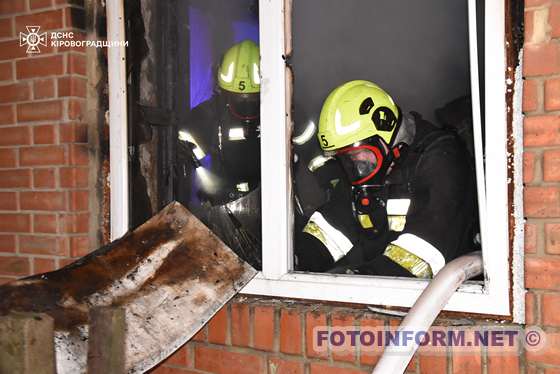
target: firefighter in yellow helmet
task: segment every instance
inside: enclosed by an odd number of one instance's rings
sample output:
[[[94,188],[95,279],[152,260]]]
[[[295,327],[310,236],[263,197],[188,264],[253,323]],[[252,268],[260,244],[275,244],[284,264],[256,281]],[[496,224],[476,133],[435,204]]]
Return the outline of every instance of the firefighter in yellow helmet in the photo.
[[[217,88],[214,97],[194,108],[185,122],[179,126],[178,142],[178,185],[177,190],[178,200],[187,206],[229,246],[247,261],[257,268],[260,264],[260,190],[260,92],[259,47],[252,40],[245,40],[232,46],[224,53],[216,75]]]
[[[296,263],[299,270],[325,272],[431,278],[451,259],[473,249],[473,234],[476,203],[474,176],[469,157],[463,145],[454,133],[437,128],[414,113],[403,113],[387,92],[371,81],[357,80],[345,83],[332,91],[324,103],[319,120],[318,139],[323,151],[342,167],[343,175],[336,185],[329,201],[312,214],[301,232],[296,233]]]

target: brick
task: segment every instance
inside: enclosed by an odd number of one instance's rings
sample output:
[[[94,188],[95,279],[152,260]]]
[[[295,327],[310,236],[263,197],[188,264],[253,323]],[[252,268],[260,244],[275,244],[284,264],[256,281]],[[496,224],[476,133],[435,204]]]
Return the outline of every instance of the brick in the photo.
[[[526,184],[533,182],[535,175],[535,161],[536,157],[534,152],[525,151],[523,154],[523,182]]]
[[[536,253],[537,247],[537,227],[535,224],[527,223],[525,224],[524,233],[524,243],[525,253]]]
[[[560,214],[560,189],[557,187],[535,187],[531,186],[525,188],[524,195],[524,205],[525,215],[528,217],[544,218],[549,217],[558,217]]]
[[[65,156],[64,147],[60,146],[44,146],[42,147],[37,147],[21,148],[19,157],[21,166],[56,165],[65,164]]]
[[[0,125],[4,125],[11,124],[15,123],[15,115],[13,107],[15,107],[12,105],[0,105]]]
[[[545,368],[544,372],[542,373],[547,374],[560,374],[560,368]],[[533,373],[529,371],[528,370],[527,374],[537,374],[536,368],[534,373]]]
[[[477,373],[481,374],[482,370],[481,355],[476,353],[468,354],[464,354],[458,353],[452,356],[452,362],[453,368],[452,373],[462,374],[465,373],[473,374]]]
[[[546,344],[544,348],[536,351],[526,350],[526,357],[528,362],[543,364],[548,365],[553,365],[560,366],[560,333],[558,332],[546,331]]]
[[[446,355],[434,355],[420,354],[419,359],[420,373],[441,374],[447,374],[447,367],[448,363]]]
[[[539,82],[535,80],[525,79],[523,86],[523,101],[522,108],[523,112],[529,112],[537,110],[538,106],[538,96]]]
[[[374,345],[372,346],[366,346],[362,345],[360,351],[360,364],[365,365],[374,366],[380,358],[382,351]],[[374,332],[384,327],[384,321],[379,319],[373,318],[364,317],[359,321],[360,325],[360,331],[363,333],[367,331]]]
[[[560,313],[558,313],[560,306],[560,294],[554,293],[546,293],[542,295],[542,322],[544,325],[557,327],[560,326]]]
[[[205,324],[191,339],[192,341],[201,342],[207,343],[207,327]]]
[[[14,40],[0,41],[0,60],[13,60],[17,58],[21,58],[26,57],[26,48],[19,45],[19,40]]]
[[[58,79],[58,97],[68,97],[72,96],[86,98],[86,79],[74,76],[67,76]]]
[[[56,169],[49,168],[45,169],[33,169],[33,188],[54,188],[56,183],[55,170]]]
[[[43,125],[41,126],[37,126],[33,127],[33,143],[40,145],[49,144],[53,144],[56,142],[56,138],[55,127],[52,125]]]
[[[22,210],[29,210],[52,211],[64,210],[66,207],[65,193],[58,191],[45,191],[41,192],[37,191],[31,192],[20,192],[20,202]]]
[[[210,343],[221,344],[226,344],[228,328],[227,311],[227,305],[215,314],[213,318],[209,321],[208,326],[208,340]]]
[[[12,168],[16,166],[16,150],[14,149],[0,149],[0,168]]]
[[[488,356],[488,373],[499,373],[516,374],[520,373],[520,366],[519,357],[515,354],[496,354]]]
[[[0,103],[12,103],[16,102],[29,100],[31,97],[31,90],[28,83],[17,83],[16,84],[0,85]]]
[[[41,258],[33,258],[33,273],[36,274],[40,274],[50,272],[55,270],[56,268],[55,260],[53,259]]]
[[[560,4],[556,3],[553,3],[549,10],[549,19],[550,31],[551,37],[555,38],[560,37]]]
[[[560,259],[552,256],[534,257],[525,257],[525,284],[526,288],[558,290],[560,289]]]
[[[16,61],[16,75],[18,79],[25,79],[63,74],[63,55],[53,55],[55,56],[36,57],[24,59]]]
[[[63,233],[75,234],[88,233],[89,229],[89,214],[64,214],[60,215],[59,220],[61,231]]]
[[[271,351],[274,349],[275,323],[274,319],[275,311],[273,307],[267,306],[257,306],[254,308],[253,335],[253,347],[260,350]]]
[[[540,44],[545,43],[549,41],[547,20],[548,16],[548,9],[544,8],[524,12],[525,14],[525,33],[526,37],[525,42],[526,45],[531,44]]]
[[[291,361],[278,358],[269,358],[268,363],[269,373],[278,374],[304,374],[304,366],[303,362],[295,361]]]
[[[21,126],[16,127],[5,127],[1,129],[0,144],[1,146],[18,145],[26,145],[30,144],[31,140],[29,128]]]
[[[0,19],[0,38],[6,38],[13,37],[14,35],[12,25],[12,18],[3,18],[5,19]]]
[[[546,252],[552,254],[560,254],[560,223],[546,223],[545,226],[546,247]]]
[[[43,255],[50,255],[65,256],[68,254],[59,238],[50,236],[30,236],[22,235],[19,240],[20,252],[25,253]]]
[[[525,45],[524,54],[523,72],[525,77],[545,75],[551,75],[560,72],[560,46],[556,43],[543,43],[541,44],[533,44]]]
[[[333,359],[336,361],[350,362],[351,363],[355,361],[357,353],[355,347],[352,347],[349,339],[345,339],[345,344],[341,346],[335,347],[331,344],[331,351]],[[332,331],[341,330],[354,329],[354,319],[352,316],[345,314],[334,314],[331,319]]]
[[[0,170],[0,188],[20,188],[31,187],[31,171],[27,169],[17,169],[15,170]]]
[[[187,345],[183,345],[164,361],[164,364],[168,365],[183,366],[187,366],[188,354]]]
[[[326,364],[314,363],[310,363],[310,374],[367,374],[371,372],[369,371],[339,367],[327,366]]]
[[[30,268],[29,259],[24,257],[4,256],[0,256],[0,274],[4,275],[23,276],[30,274]]]
[[[550,79],[545,82],[544,106],[545,110],[549,111],[558,110],[560,109],[560,79]]]
[[[19,104],[17,106],[17,118],[19,122],[36,121],[56,120],[60,120],[62,116],[62,103],[59,101],[46,101],[42,102],[38,102]]]
[[[59,264],[58,269],[60,269],[67,266],[72,264],[78,260],[71,258],[62,258],[60,259],[59,260]]]
[[[250,315],[249,306],[246,304],[242,304],[234,303],[231,307],[231,337],[232,345],[244,347],[248,347],[250,338]]]
[[[43,8],[48,8],[52,6],[52,0],[29,0],[30,2],[30,8],[34,10],[34,9]]]
[[[536,147],[554,145],[560,145],[560,116],[549,115],[551,116],[535,116],[525,117],[524,122],[524,145],[527,147],[535,146]]]
[[[83,188],[88,187],[88,174],[89,172],[87,168],[60,168],[60,181],[61,187],[66,188]]]
[[[259,374],[263,373],[266,367],[263,358],[257,355],[237,353],[200,346],[195,346],[195,368],[201,370],[217,374],[231,374],[235,373],[252,374]]]
[[[2,234],[4,235],[0,235],[0,252],[15,252],[16,250],[16,236],[14,235],[10,235]]]
[[[89,240],[87,236],[83,236],[78,237],[71,237],[70,240],[70,256],[73,257],[82,257],[90,253],[89,242]]]
[[[11,61],[9,62],[4,62],[0,63],[0,81],[9,81],[13,80],[13,72],[12,63]]]
[[[307,312],[305,316],[305,320],[306,344],[306,353],[308,357],[321,358],[328,358],[328,353],[326,350],[322,351],[317,351],[313,345],[316,344],[316,340],[314,336],[314,328],[321,328],[328,329],[326,315],[322,313],[316,312]]]
[[[0,1],[0,15],[4,15],[23,12],[25,11],[25,1],[21,0],[4,0]]]
[[[14,192],[0,192],[0,210],[17,210],[17,194]]]
[[[538,299],[539,295],[532,292],[527,292],[525,295],[525,307],[526,325],[537,324],[537,314],[538,316],[537,309]]]
[[[77,123],[68,123],[59,125],[60,141],[62,143],[88,143],[87,126]]]
[[[54,79],[38,79],[33,81],[33,91],[35,100],[39,99],[43,99],[52,98],[55,96],[55,90]]]
[[[85,101],[80,99],[69,99],[67,104],[68,106],[68,118],[72,120],[81,120],[84,112],[85,105]]]
[[[35,214],[33,217],[33,231],[36,233],[57,233],[58,220],[56,214]]]
[[[63,13],[61,9],[57,10],[53,10],[19,16],[16,17],[16,31],[19,36],[19,32],[27,32],[26,26],[30,25],[39,26],[41,27],[41,31],[54,30],[63,28]],[[50,42],[50,34],[48,40]]]
[[[70,203],[69,210],[72,211],[87,211],[89,208],[89,193],[86,189],[86,191],[69,191],[69,205]]]
[[[543,177],[544,181],[549,182],[556,182],[560,181],[560,149],[555,150],[549,150],[544,152],[543,160]]]
[[[81,166],[88,166],[89,162],[89,153],[88,146],[76,144],[72,144],[69,148],[69,161],[70,165]]]
[[[301,355],[302,351],[302,319],[299,311],[292,309],[282,309],[280,315],[280,351],[283,353]]]
[[[67,56],[66,74],[76,74],[86,76],[87,72],[86,63],[86,59],[83,54],[73,53],[69,53]]]

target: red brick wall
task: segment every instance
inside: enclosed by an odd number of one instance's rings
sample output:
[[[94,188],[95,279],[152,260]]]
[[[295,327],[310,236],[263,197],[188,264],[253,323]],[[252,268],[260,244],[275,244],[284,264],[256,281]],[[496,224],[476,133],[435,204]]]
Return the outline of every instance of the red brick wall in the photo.
[[[47,28],[69,30],[74,26],[69,9],[80,12],[80,2],[68,0],[0,0],[0,87],[0,159],[0,282],[35,272],[45,271],[64,265],[69,257],[83,255],[88,249],[88,194],[92,193],[87,177],[88,154],[86,129],[81,118],[85,88],[85,60],[83,50],[46,50],[38,56],[27,57],[19,47],[16,35],[29,21]],[[527,324],[539,324],[549,335],[549,350],[539,355],[523,352],[519,355],[493,356],[484,352],[468,355],[416,356],[407,370],[411,373],[497,373],[560,374],[560,186],[560,45],[560,2],[549,0],[526,0],[526,43],[524,51],[525,91],[523,101],[525,136],[524,178],[525,182],[526,244]],[[369,372],[378,358],[358,351],[348,354],[316,354],[311,349],[311,332],[314,326],[363,326],[396,325],[400,320],[373,315],[361,309],[350,309],[318,304],[269,303],[249,299],[230,303],[190,342],[156,369],[155,373],[193,373],[344,374]]]
[[[20,276],[52,270],[65,264],[68,257],[84,255],[88,250],[89,212],[88,166],[89,162],[87,131],[82,119],[86,86],[86,69],[85,50],[77,48],[54,48],[50,46],[41,46],[41,53],[27,56],[25,47],[19,47],[19,32],[27,32],[26,26],[41,26],[41,32],[54,30],[73,31],[76,38],[80,37],[84,16],[83,1],[51,0],[0,0],[0,283]]]

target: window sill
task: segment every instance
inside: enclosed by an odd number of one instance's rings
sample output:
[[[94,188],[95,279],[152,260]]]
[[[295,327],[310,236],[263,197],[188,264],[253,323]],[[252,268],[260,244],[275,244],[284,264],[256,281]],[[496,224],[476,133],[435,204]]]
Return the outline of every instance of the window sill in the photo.
[[[261,272],[240,292],[246,294],[337,302],[377,305],[387,305],[401,307],[411,307],[424,289],[429,284],[429,280],[423,280],[402,278],[301,273],[288,273],[277,279],[266,279]],[[476,282],[470,282],[461,286],[453,295],[444,310],[449,311],[496,315],[507,317],[510,313],[507,300],[498,300],[486,292],[482,283]]]

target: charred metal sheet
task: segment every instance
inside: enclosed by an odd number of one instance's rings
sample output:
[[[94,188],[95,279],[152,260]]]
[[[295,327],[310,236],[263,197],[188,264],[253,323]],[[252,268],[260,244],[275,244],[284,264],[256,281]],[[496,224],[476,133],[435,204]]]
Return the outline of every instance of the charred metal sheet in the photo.
[[[125,310],[127,328],[125,340],[126,370],[130,373],[141,373],[154,366],[186,342],[233,296],[254,277],[256,271],[238,257],[205,226],[179,203],[174,202],[137,229],[60,270],[23,279],[0,287],[0,316],[15,311],[44,313],[54,318],[57,373],[85,373],[88,347],[88,315],[90,308],[97,306],[119,306]]]

